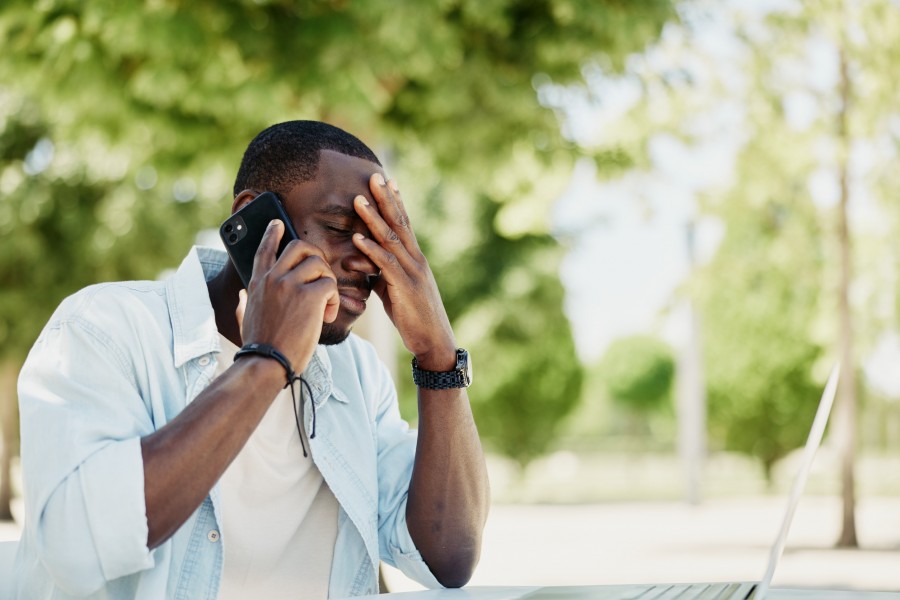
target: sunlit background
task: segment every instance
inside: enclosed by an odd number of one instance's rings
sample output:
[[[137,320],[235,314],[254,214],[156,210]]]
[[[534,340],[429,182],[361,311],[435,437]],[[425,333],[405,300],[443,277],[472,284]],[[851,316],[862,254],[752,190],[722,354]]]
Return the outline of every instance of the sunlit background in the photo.
[[[470,349],[476,372],[470,396],[489,461],[494,503],[475,585],[525,585],[747,579],[761,576],[825,379],[837,360],[844,366],[835,411],[796,519],[775,584],[900,590],[900,332],[898,328],[898,144],[900,133],[900,4],[896,0],[632,1],[446,0],[422,3],[253,1],[183,5],[169,0],[86,2],[7,0],[0,8],[0,418],[0,539],[16,539],[21,520],[14,377],[41,327],[61,298],[94,281],[156,277],[177,264],[193,242],[216,243],[215,228],[228,213],[231,183],[244,146],[263,127],[284,119],[321,119],[344,127],[370,144],[399,183],[461,344]],[[373,341],[396,375],[404,415],[417,418],[408,355],[375,302],[357,332]],[[384,575],[391,590],[415,588],[390,568]]]

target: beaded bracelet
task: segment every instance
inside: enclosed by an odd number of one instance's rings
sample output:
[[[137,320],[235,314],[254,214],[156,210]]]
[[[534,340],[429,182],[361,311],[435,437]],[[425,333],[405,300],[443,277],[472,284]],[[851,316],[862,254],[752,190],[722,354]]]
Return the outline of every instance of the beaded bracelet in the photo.
[[[271,345],[258,343],[250,343],[243,346],[234,356],[235,361],[239,358],[246,355],[255,354],[274,359],[280,363],[286,371],[287,381],[286,387],[292,384],[298,378],[295,374],[289,361],[286,356]]]
[[[305,386],[310,397],[312,412],[312,430],[309,438],[314,440],[316,432],[316,406],[308,383],[301,376],[296,375],[287,357],[274,347],[268,344],[256,343],[250,343],[243,346],[234,356],[235,361],[243,356],[252,355],[258,355],[276,360],[285,369],[287,381],[284,387],[290,387],[296,424],[304,457],[308,456],[303,437],[302,426],[298,404],[302,405],[303,399],[303,388]],[[298,403],[293,385],[298,379],[301,383],[300,403]]]

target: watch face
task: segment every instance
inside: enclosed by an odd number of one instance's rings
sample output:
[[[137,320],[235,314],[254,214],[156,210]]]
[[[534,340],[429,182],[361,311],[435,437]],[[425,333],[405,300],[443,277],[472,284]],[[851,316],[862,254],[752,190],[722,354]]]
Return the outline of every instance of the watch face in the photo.
[[[467,351],[463,349],[459,349],[457,352],[457,365],[456,369],[464,374],[468,385],[471,385],[472,381],[473,373],[472,365]]]

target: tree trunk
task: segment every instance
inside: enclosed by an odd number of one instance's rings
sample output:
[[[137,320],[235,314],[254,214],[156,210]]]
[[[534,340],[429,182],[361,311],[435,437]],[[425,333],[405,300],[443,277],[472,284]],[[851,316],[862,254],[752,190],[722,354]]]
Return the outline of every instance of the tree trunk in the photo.
[[[17,370],[15,363],[5,362],[0,365],[0,521],[12,519],[11,503],[12,497],[11,472],[11,462],[18,449],[18,425],[16,383]]]
[[[839,301],[839,354],[841,362],[841,373],[838,391],[838,408],[835,422],[841,467],[841,480],[843,508],[841,534],[836,544],[840,547],[858,547],[855,518],[855,482],[854,469],[857,432],[857,394],[852,310],[850,304],[850,289],[852,281],[852,254],[851,237],[848,221],[849,187],[849,158],[851,143],[847,125],[850,99],[850,82],[846,55],[842,47],[840,53],[840,84],[841,108],[838,117],[838,133],[841,150],[839,159],[840,197],[838,216],[838,234],[840,258]]]

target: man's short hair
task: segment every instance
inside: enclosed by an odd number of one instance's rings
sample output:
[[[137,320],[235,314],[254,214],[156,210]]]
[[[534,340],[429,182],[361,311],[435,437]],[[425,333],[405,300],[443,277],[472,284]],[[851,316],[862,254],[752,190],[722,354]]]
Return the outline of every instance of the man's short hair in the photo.
[[[329,150],[370,161],[381,166],[380,162],[372,150],[356,137],[337,127],[319,121],[295,120],[272,125],[257,135],[251,142],[245,152],[235,180],[234,191],[235,196],[245,189],[260,191],[272,191],[285,196],[298,184],[315,178],[321,150]]]

